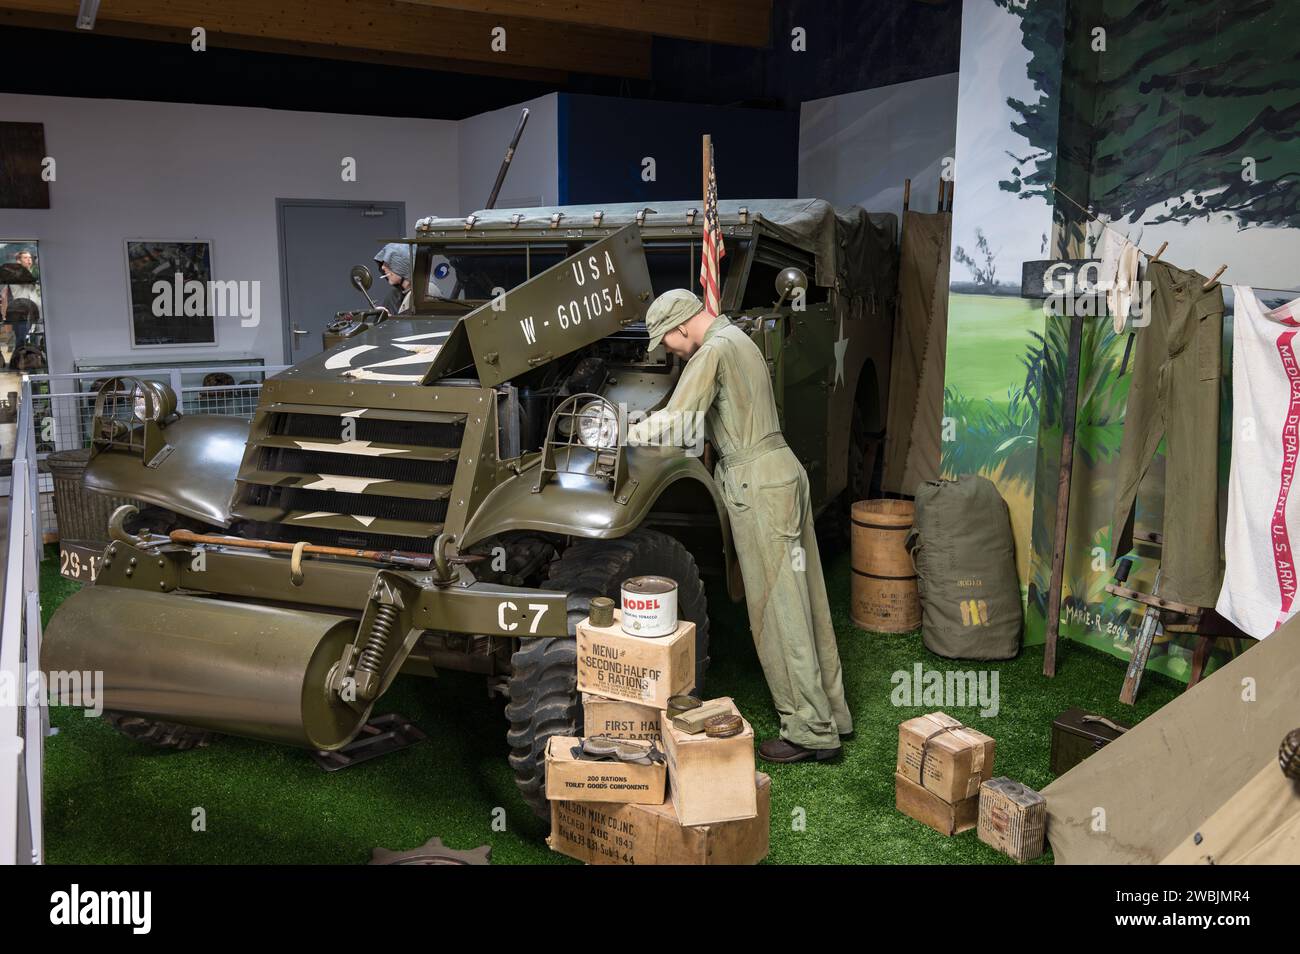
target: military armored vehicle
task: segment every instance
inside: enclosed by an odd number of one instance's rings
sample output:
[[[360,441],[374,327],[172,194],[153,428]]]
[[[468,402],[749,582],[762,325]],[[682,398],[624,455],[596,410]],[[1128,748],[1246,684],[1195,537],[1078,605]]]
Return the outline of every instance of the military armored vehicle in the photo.
[[[416,248],[413,313],[341,324],[336,345],[265,382],[254,419],[178,414],[175,394],[156,382],[118,378],[97,395],[87,486],[148,505],[115,512],[97,579],[64,601],[46,632],[42,662],[47,670],[102,670],[106,718],[140,740],[182,749],[224,733],[332,752],[352,741],[398,673],[477,672],[507,700],[509,760],[526,801],[544,813],[543,754],[549,736],[581,734],[582,709],[575,688],[575,627],[595,595],[613,596],[630,575],[660,574],[678,581],[680,614],[696,623],[697,691],[709,665],[709,620],[701,574],[717,573],[733,599],[743,598],[724,505],[712,478],[710,448],[626,446],[626,422],[664,403],[682,366],[661,347],[648,354],[643,315],[656,292],[697,283],[702,219],[688,203],[486,211],[464,218],[424,218],[407,240]],[[746,329],[767,355],[788,441],[806,466],[818,510],[867,495],[885,417],[896,281],[896,221],[814,200],[721,202],[723,311]]]

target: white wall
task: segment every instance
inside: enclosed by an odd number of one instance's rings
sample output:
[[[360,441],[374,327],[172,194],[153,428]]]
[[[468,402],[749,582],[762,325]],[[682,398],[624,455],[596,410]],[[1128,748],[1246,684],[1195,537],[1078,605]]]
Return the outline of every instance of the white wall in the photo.
[[[460,140],[460,215],[482,209],[487,200],[523,107],[530,108],[529,119],[496,204],[498,208],[527,207],[558,204],[559,181],[558,154],[558,93],[462,120],[459,124]]]
[[[284,360],[275,198],[346,199],[405,202],[408,228],[423,214],[455,214],[459,208],[459,170],[462,160],[457,122],[358,116],[229,107],[0,94],[0,117],[7,121],[43,122],[47,152],[58,163],[49,210],[0,210],[0,238],[39,238],[51,371],[71,371],[74,359],[134,357],[147,361],[254,354],[273,364]],[[241,328],[238,319],[217,319],[218,347],[131,350],[124,239],[211,239],[215,279],[261,281],[261,321],[256,328]],[[347,155],[357,160],[357,182],[342,182],[341,161]]]
[[[955,156],[958,74],[953,73],[805,102],[800,109],[799,195],[821,197],[839,205],[859,204],[871,211],[901,213],[904,179],[912,178],[910,209],[933,212],[937,206],[939,177],[943,158]]]

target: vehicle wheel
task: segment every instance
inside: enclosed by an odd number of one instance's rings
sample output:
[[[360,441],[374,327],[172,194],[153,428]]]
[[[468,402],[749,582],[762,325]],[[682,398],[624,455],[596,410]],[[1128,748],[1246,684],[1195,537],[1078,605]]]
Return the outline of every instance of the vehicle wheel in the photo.
[[[851,424],[846,488],[839,497],[822,512],[816,524],[816,530],[821,546],[828,551],[839,551],[848,547],[850,540],[850,516],[853,503],[879,496],[883,463],[883,436],[869,430],[865,413],[860,403],[855,406]]]
[[[587,616],[590,598],[603,595],[618,599],[621,582],[632,576],[655,573],[677,581],[679,616],[696,624],[696,693],[701,692],[708,664],[709,628],[706,596],[694,559],[678,540],[658,531],[639,529],[618,540],[582,540],[571,544],[551,567],[545,586],[567,591],[569,637],[576,636],[576,624]],[[510,764],[525,800],[541,818],[550,817],[545,793],[544,756],[548,740],[555,735],[581,736],[582,714],[576,683],[576,641],[572,638],[525,639],[513,656],[506,713],[509,723]]]
[[[102,716],[113,728],[135,741],[161,748],[177,750],[186,750],[206,746],[220,735],[207,730],[175,723],[151,720],[134,714],[105,711]]]

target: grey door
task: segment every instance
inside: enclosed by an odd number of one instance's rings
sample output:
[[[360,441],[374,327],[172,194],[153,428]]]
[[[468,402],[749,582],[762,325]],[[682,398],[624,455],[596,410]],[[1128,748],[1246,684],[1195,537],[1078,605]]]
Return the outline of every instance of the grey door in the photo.
[[[362,263],[375,272],[374,257],[383,242],[405,235],[405,207],[403,202],[370,202],[331,200],[276,199],[281,265],[282,306],[286,361],[291,364],[322,351],[322,332],[338,311],[368,308],[363,295],[348,283],[349,267]],[[376,274],[372,297],[378,298],[380,275]]]

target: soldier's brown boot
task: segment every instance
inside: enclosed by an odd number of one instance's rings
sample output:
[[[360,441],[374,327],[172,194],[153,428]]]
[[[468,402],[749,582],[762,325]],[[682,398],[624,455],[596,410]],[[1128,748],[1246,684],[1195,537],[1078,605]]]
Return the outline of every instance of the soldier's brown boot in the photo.
[[[835,758],[841,754],[841,746],[829,749],[809,749],[778,737],[761,743],[758,750],[761,758],[766,761],[776,763],[792,763],[806,761],[827,761]]]

